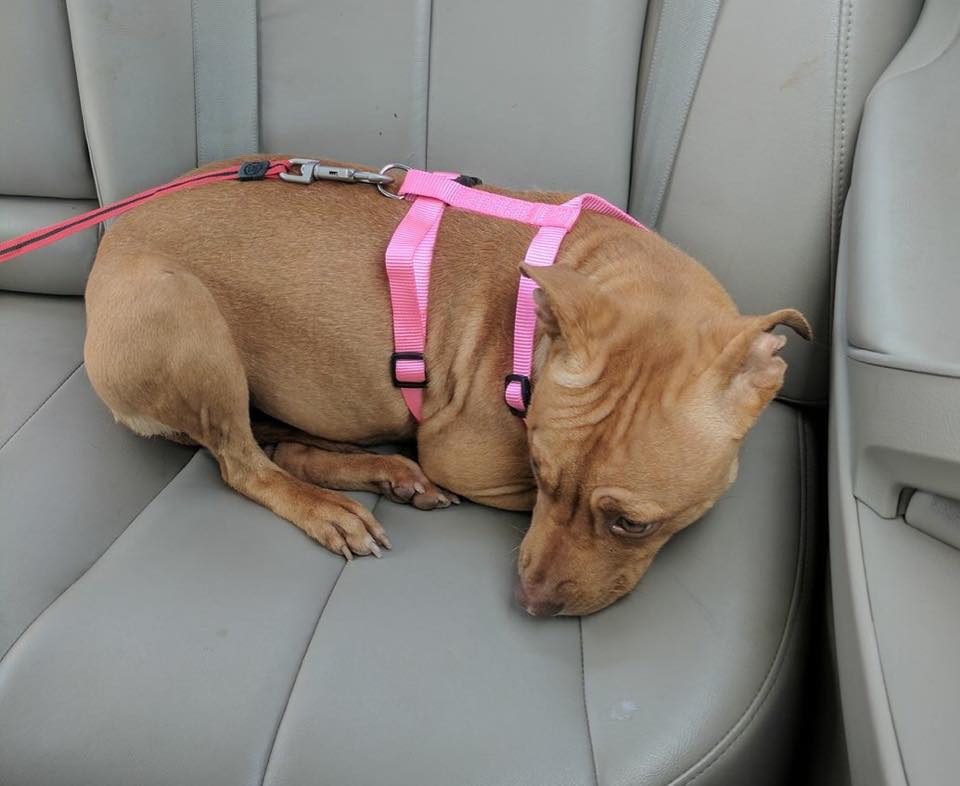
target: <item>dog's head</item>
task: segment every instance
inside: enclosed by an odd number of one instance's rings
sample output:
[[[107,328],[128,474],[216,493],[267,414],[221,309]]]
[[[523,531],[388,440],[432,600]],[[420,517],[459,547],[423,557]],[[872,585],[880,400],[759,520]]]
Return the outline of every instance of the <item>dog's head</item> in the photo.
[[[776,325],[787,325],[809,340],[811,329],[800,312],[788,308],[762,316],[741,316],[723,290],[705,270],[687,261],[678,285],[666,269],[659,280],[636,281],[630,272],[608,273],[599,281],[565,267],[523,269],[541,285],[535,294],[541,330],[547,339],[528,419],[530,455],[538,492],[531,525],[519,549],[517,600],[533,615],[588,614],[606,606],[635,588],[659,550],[676,533],[703,515],[736,479],[740,441],[782,385],[787,364],[777,355],[787,338],[770,332]]]

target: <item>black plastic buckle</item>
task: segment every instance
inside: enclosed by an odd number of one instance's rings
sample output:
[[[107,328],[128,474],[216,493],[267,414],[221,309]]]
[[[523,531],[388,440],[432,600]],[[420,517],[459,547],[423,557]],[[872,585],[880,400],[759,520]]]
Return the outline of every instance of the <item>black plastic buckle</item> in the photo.
[[[424,379],[418,382],[414,381],[402,381],[397,378],[397,362],[401,360],[416,360],[422,362],[425,360],[422,352],[394,352],[391,356],[390,364],[392,381],[394,386],[400,388],[427,388],[426,371],[424,367]]]
[[[510,374],[505,377],[505,391],[512,382],[518,382],[520,385],[522,399],[524,407],[522,411],[513,407],[508,402],[508,407],[513,414],[519,417],[525,417],[529,408],[531,395],[531,384],[530,379],[527,375],[514,374]]]
[[[241,164],[238,170],[238,180],[242,181],[263,180],[271,165],[270,161],[263,160],[257,161],[248,161]]]
[[[482,184],[482,179],[472,176],[461,174],[455,180],[458,184],[469,187],[474,187]]]

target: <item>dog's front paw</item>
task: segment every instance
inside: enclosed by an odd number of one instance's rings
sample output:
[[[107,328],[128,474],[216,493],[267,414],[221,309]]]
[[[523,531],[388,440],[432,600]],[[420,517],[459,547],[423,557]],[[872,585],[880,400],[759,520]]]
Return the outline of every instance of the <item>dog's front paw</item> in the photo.
[[[315,505],[311,511],[311,520],[304,528],[307,533],[330,551],[341,554],[349,563],[355,555],[374,555],[378,558],[382,556],[381,546],[388,549],[393,548],[383,528],[370,511],[350,498],[337,494],[330,494],[329,499]]]
[[[419,465],[403,456],[391,455],[384,457],[384,467],[382,475],[377,482],[382,494],[394,502],[411,504],[418,509],[425,510],[448,507],[452,504],[459,504],[460,500],[458,496],[433,484],[425,475]]]

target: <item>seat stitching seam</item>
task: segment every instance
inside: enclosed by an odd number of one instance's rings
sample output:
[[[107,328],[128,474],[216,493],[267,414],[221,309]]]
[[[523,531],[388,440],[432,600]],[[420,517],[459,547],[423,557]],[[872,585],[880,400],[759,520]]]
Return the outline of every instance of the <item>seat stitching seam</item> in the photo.
[[[11,441],[16,437],[19,432],[23,429],[55,394],[74,376],[83,365],[82,360],[75,368],[70,371],[30,414],[3,443],[0,443],[0,452]]]
[[[844,201],[844,190],[846,186],[847,136],[847,106],[849,94],[849,55],[852,30],[853,0],[842,0],[839,19],[837,58],[835,82],[834,145],[830,226],[830,256],[828,262],[828,269],[830,273],[830,298],[832,303],[835,296],[834,276]]]
[[[639,128],[639,114],[643,104],[638,100],[641,88],[641,78],[643,59],[644,42],[647,34],[647,26],[651,12],[649,2],[645,9],[641,22],[640,39],[637,54],[636,78],[634,82],[633,109],[632,114],[630,146],[628,155],[627,178],[626,208],[629,213],[633,205],[635,164],[635,157],[637,153],[637,140]],[[644,97],[646,92],[644,88]]]
[[[635,101],[635,126],[631,159],[631,175],[636,166],[635,158],[643,141],[643,136],[650,129],[641,130],[641,126],[649,115],[649,108],[652,101],[651,95],[654,81],[662,56],[662,44],[663,14],[661,6],[660,15],[657,20],[657,27],[652,44],[652,48],[650,62],[646,80],[643,86],[643,99],[640,103],[638,115]],[[657,216],[652,216],[650,222],[651,227],[656,227]],[[638,65],[638,75],[637,80],[639,89],[640,75]],[[647,6],[647,18],[650,12],[650,4]],[[641,52],[644,44],[641,40]],[[628,201],[628,209],[632,207]],[[646,28],[643,35],[646,37]]]
[[[324,613],[332,597],[347,566],[348,562],[344,561],[319,611],[317,618],[299,661],[288,691],[287,697],[274,730],[260,782],[261,786],[265,783],[278,737],[304,664],[307,655],[315,637]],[[371,513],[375,513],[383,499],[381,494],[371,509]]]
[[[424,169],[429,170],[429,153],[430,113],[433,45],[434,21],[434,0],[429,0],[429,8],[427,22],[426,53],[426,73],[424,102],[423,149],[423,162]]]
[[[74,75],[77,91],[77,100],[79,108],[84,139],[84,147],[87,152],[94,187],[95,199],[102,206],[103,200],[97,166],[91,146],[87,120],[87,115],[77,61],[78,52],[70,18],[69,2],[66,6],[66,15],[68,32],[71,48],[71,57],[74,67]],[[95,229],[98,235],[97,240],[98,244],[102,233],[103,224],[98,224]]]
[[[195,147],[196,165],[201,166],[208,162],[203,161],[201,142],[200,104],[198,74],[199,44],[199,23],[197,17],[197,0],[191,0],[190,12],[191,20],[192,53],[193,57],[192,68],[193,76]]]
[[[253,76],[253,90],[254,100],[251,109],[251,126],[253,130],[253,139],[247,139],[248,143],[252,143],[246,153],[258,153],[261,147],[260,110],[260,62],[261,58],[260,47],[260,33],[259,29],[260,17],[259,0],[254,0],[251,4],[252,20],[251,24],[254,40],[254,56],[255,64]]]
[[[102,560],[118,541],[142,515],[165,489],[182,473],[193,457],[190,458],[176,473],[169,481],[156,491],[138,512],[132,517],[128,523],[107,546],[69,585],[59,592],[53,600],[42,609],[24,629],[0,658],[0,666],[6,658],[46,612],[87,575],[92,568]]]
[[[797,626],[796,622],[804,585],[808,531],[808,481],[806,437],[801,413],[797,412],[796,418],[800,457],[800,517],[800,536],[798,540],[798,556],[793,595],[781,638],[773,659],[756,693],[745,711],[731,729],[741,726],[735,735],[719,748],[707,753],[699,763],[671,782],[670,786],[677,784],[689,785],[719,762],[747,730],[766,702],[786,659],[787,646]]]
[[[593,777],[594,783],[599,786],[599,779],[596,758],[596,751],[593,743],[587,698],[587,692],[585,670],[583,623],[582,617],[578,617],[578,627],[580,643],[580,658],[583,704],[584,710],[588,744],[590,749]]]
[[[283,707],[273,733],[265,765],[260,781],[262,786],[265,782],[281,726],[284,720],[307,654],[316,634],[322,616],[346,568],[346,561],[344,561],[320,609],[311,633],[307,640],[296,669]]]

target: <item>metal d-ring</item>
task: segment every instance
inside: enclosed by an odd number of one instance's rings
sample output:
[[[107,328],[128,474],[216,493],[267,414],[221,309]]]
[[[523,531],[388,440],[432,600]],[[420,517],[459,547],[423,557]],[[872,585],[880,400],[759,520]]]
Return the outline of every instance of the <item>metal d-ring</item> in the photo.
[[[389,171],[396,170],[400,170],[407,172],[411,170],[410,166],[397,163],[389,163],[378,171],[381,176],[386,176]],[[381,183],[377,183],[377,187],[381,194],[392,199],[402,200],[404,197],[387,190],[386,184]]]

